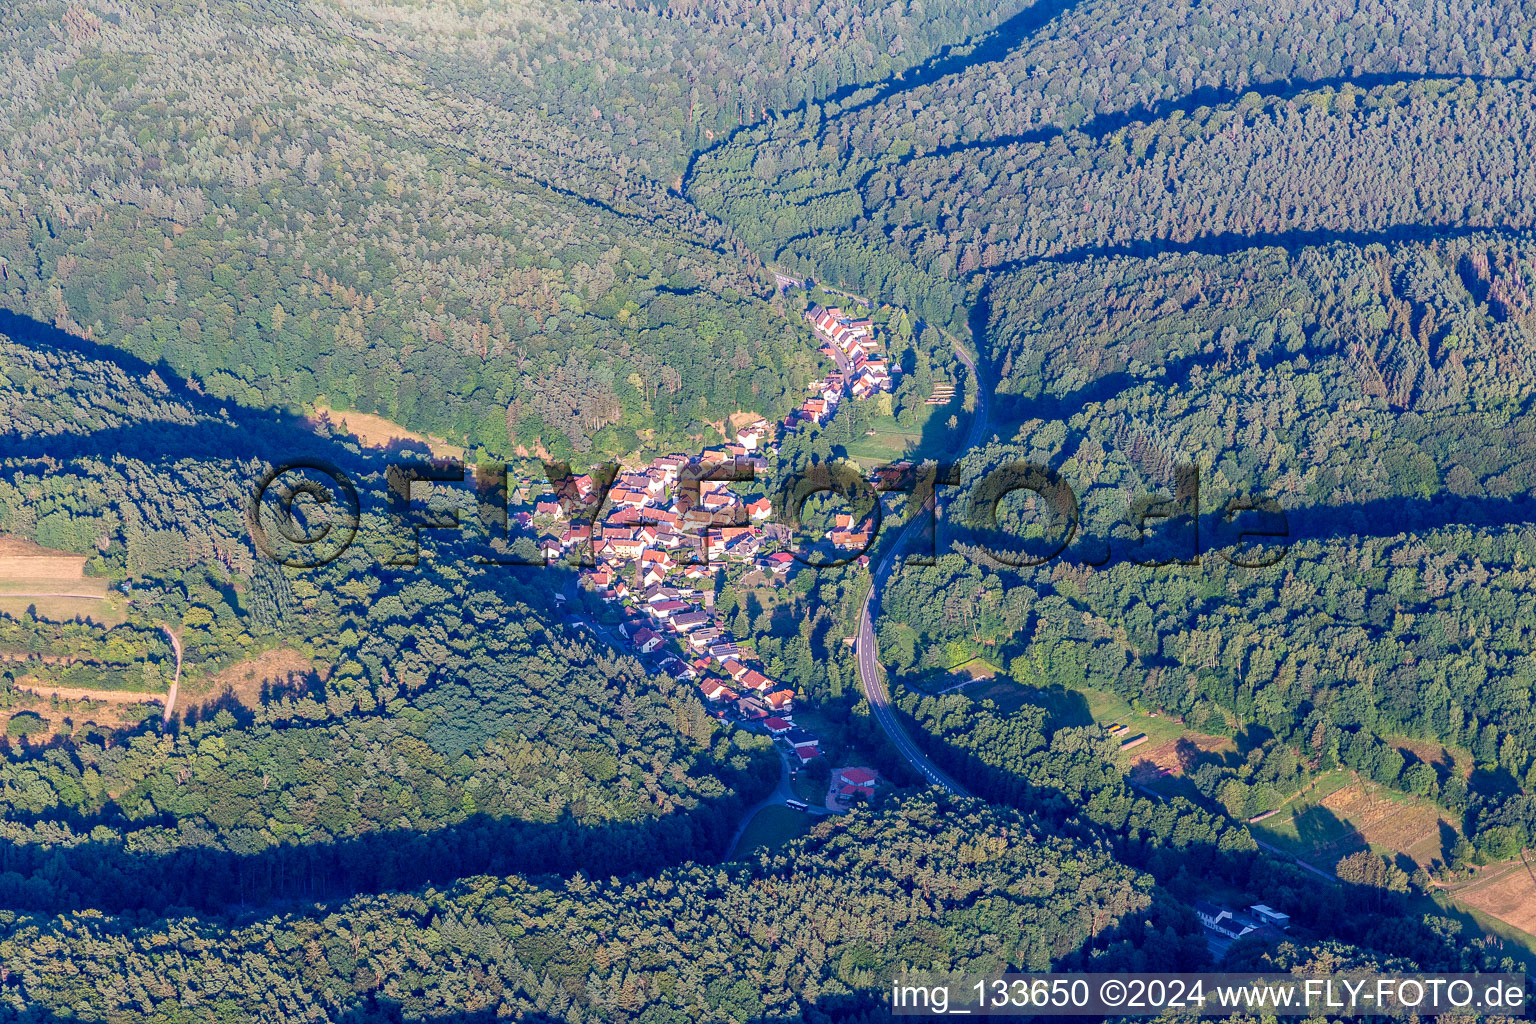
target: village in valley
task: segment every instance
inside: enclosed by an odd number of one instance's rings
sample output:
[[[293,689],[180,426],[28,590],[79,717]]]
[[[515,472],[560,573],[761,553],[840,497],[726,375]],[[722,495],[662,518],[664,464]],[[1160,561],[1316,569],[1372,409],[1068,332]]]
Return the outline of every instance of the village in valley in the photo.
[[[620,469],[604,495],[591,474],[552,481],[549,492],[533,496],[534,480],[520,480],[520,495],[533,506],[514,517],[524,536],[534,537],[547,564],[580,564],[580,586],[620,614],[610,639],[627,646],[651,670],[693,683],[714,719],[772,736],[793,773],[823,756],[822,738],[795,721],[796,685],[767,675],[746,638],[735,636],[713,613],[717,573],[733,581],[755,574],[763,581],[781,584],[802,567],[791,550],[790,528],[773,521],[774,505],[766,494],[742,494],[732,486],[763,479],[784,435],[809,426],[824,427],[843,401],[864,399],[892,389],[892,371],[882,353],[873,321],[845,315],[841,309],[814,305],[803,315],[836,368],[808,384],[806,400],[776,425],[758,416],[736,427],[733,438],[694,455],[672,454],[654,458],[644,466]],[[845,513],[835,516],[824,540],[850,560],[865,567],[874,524]],[[871,769],[854,766],[832,770],[825,805],[831,811],[843,810],[853,800],[872,797],[879,778]],[[789,806],[805,810],[804,801],[789,801]]]

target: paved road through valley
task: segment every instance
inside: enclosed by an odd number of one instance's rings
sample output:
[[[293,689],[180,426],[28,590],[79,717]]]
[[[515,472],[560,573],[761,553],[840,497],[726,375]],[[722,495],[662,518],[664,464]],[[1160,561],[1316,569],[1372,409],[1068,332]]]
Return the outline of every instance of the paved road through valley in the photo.
[[[924,516],[913,516],[872,575],[870,588],[862,605],[855,644],[861,687],[876,720],[898,751],[914,770],[932,785],[938,785],[956,794],[969,795],[966,789],[931,762],[914,743],[892,706],[879,662],[879,654],[872,626],[874,604],[895,566],[902,549],[910,537],[921,531]],[[954,350],[976,383],[976,408],[964,450],[973,450],[983,441],[988,426],[985,391],[972,356],[952,339]],[[929,498],[930,508],[936,499],[935,495]]]

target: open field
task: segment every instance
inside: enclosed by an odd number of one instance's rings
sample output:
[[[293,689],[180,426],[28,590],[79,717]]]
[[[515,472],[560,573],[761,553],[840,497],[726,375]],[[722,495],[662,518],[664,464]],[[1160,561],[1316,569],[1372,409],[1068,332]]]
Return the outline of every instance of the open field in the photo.
[[[956,687],[976,702],[991,700],[1003,713],[1012,713],[1025,704],[1050,703],[1041,699],[1046,693],[1019,684],[1006,677],[998,678],[993,667],[983,659],[978,658],[951,672],[958,677],[970,676],[969,680],[961,683]],[[1055,714],[1058,710],[1052,706],[1051,711]]]
[[[1406,855],[1421,866],[1448,859],[1456,834],[1455,826],[1431,803],[1369,783],[1357,783],[1342,788],[1322,799],[1320,804],[1355,827],[1370,845]]]
[[[1352,773],[1340,771],[1322,777],[1311,790],[1289,802],[1274,815],[1249,826],[1257,838],[1308,862],[1330,871],[1342,856],[1367,848],[1365,841],[1356,835],[1354,826],[1323,806],[1323,801],[1340,789],[1355,785]]]
[[[29,607],[34,609],[39,617],[57,621],[87,619],[102,625],[117,625],[126,619],[126,612],[121,601],[108,598],[108,580],[84,576],[86,556],[48,549],[19,538],[0,536],[0,611],[15,618],[25,614]]]
[[[958,678],[968,675],[972,678],[958,687],[974,700],[991,700],[1003,711],[1011,711],[1026,703],[1041,705],[1051,713],[1054,727],[1083,726],[1094,723],[1106,726],[1125,725],[1122,740],[1145,734],[1148,740],[1132,749],[1133,767],[1147,761],[1155,777],[1163,767],[1173,768],[1175,774],[1192,769],[1201,753],[1220,755],[1237,748],[1231,738],[1206,735],[1187,728],[1178,719],[1135,711],[1125,700],[1110,692],[1081,688],[1036,689],[1016,682],[984,658],[975,658],[950,671]]]
[[[1163,715],[1154,715],[1134,710],[1127,701],[1115,694],[1105,691],[1084,688],[1073,691],[1083,695],[1088,705],[1088,712],[1094,721],[1107,726],[1121,724],[1127,727],[1126,739],[1144,733],[1148,738],[1145,748],[1151,750],[1186,737],[1212,739],[1204,734],[1188,729],[1176,719]]]
[[[1442,773],[1456,769],[1463,778],[1470,776],[1473,766],[1473,757],[1469,751],[1452,749],[1437,742],[1399,737],[1385,737],[1386,742],[1404,754],[1410,762],[1419,761],[1429,764]]]
[[[1524,858],[1481,868],[1472,881],[1447,890],[1457,903],[1509,925],[1525,935],[1531,943],[1536,943],[1536,897],[1536,869]]]
[[[0,593],[0,612],[15,618],[23,616],[29,608],[33,608],[39,618],[52,621],[87,620],[101,626],[115,626],[127,621],[127,611],[125,603],[119,600],[60,596],[10,596]]]
[[[1423,867],[1446,860],[1457,836],[1456,826],[1433,803],[1388,789],[1341,770],[1326,777],[1313,788],[1284,807],[1280,813],[1252,826],[1259,837],[1313,864],[1329,870],[1343,857],[1370,847],[1387,856],[1402,856]]]
[[[196,684],[196,695],[187,694],[186,699],[190,701],[205,697],[217,698],[228,693],[245,706],[253,709],[261,706],[263,690],[295,690],[304,687],[304,677],[316,669],[313,662],[304,654],[290,648],[278,648],[231,665],[216,674]]]
[[[801,770],[792,777],[791,788],[796,798],[811,805],[825,807],[826,786],[812,781],[806,771]]]
[[[840,443],[849,456],[867,468],[885,465],[903,458],[919,457],[924,454],[920,447],[928,421],[935,408],[924,406],[919,415],[918,423],[909,428],[898,425],[894,416],[879,417],[872,421],[873,434],[857,436],[850,441]]]
[[[61,701],[91,701],[105,703],[148,703],[165,704],[166,694],[124,690],[115,690],[57,686],[32,679],[23,678],[15,682],[16,689],[44,697],[56,698]]]
[[[763,808],[749,823],[731,857],[737,859],[750,854],[759,847],[777,848],[809,831],[817,821],[812,815],[775,804]]]
[[[753,411],[737,411],[729,417],[728,422],[734,438],[734,432],[762,418],[761,414]]]
[[[0,595],[10,594],[17,595],[18,599],[33,595],[59,595],[87,599],[100,599],[106,597],[108,580],[85,577],[84,570],[87,556],[48,549],[15,537],[0,537]]]
[[[989,662],[984,658],[978,656],[950,669],[951,674],[959,678],[963,677],[973,681],[990,680],[1002,672],[999,668]]]
[[[401,441],[412,441],[426,444],[435,456],[450,458],[463,458],[464,449],[449,444],[442,440],[410,431],[378,415],[350,411],[334,410],[319,404],[315,410],[315,416],[329,421],[357,439],[361,444],[371,447],[388,447],[391,443]]]
[[[1153,746],[1150,739],[1126,752],[1131,765],[1129,774],[1133,782],[1150,784],[1165,776],[1182,776],[1192,771],[1207,760],[1221,760],[1225,754],[1237,748],[1232,738],[1211,736],[1192,732],[1186,732],[1178,737]],[[1130,730],[1122,739],[1131,739],[1138,731],[1136,721],[1124,722]]]
[[[147,715],[158,714],[148,709],[163,704],[164,695],[62,687],[40,684],[28,684],[24,679],[16,688],[29,696],[13,700],[12,705],[0,711],[0,731],[4,731],[13,717],[28,712],[35,714],[47,723],[47,733],[37,734],[33,738],[74,735],[89,725],[111,730],[135,726]]]

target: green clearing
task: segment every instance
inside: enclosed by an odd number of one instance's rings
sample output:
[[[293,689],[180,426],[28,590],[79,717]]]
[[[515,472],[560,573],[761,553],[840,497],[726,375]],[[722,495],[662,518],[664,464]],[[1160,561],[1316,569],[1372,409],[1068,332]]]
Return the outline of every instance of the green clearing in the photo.
[[[1122,724],[1130,730],[1126,740],[1144,732],[1148,739],[1142,747],[1151,749],[1187,736],[1205,735],[1186,728],[1183,724],[1174,719],[1161,715],[1153,717],[1147,713],[1135,711],[1126,700],[1110,692],[1084,688],[1071,691],[1080,694],[1087,700],[1089,714],[1093,720],[1105,725]]]
[[[1149,738],[1135,749],[1148,750],[1185,737],[1210,738],[1205,734],[1187,728],[1175,719],[1160,715],[1155,717],[1136,710],[1122,698],[1110,692],[1078,687],[1068,688],[1058,686],[1042,689],[1020,684],[983,658],[976,658],[951,671],[957,675],[972,674],[977,677],[960,688],[974,700],[991,700],[1003,711],[1014,711],[1026,703],[1045,707],[1051,713],[1053,727],[1124,724],[1128,729],[1127,739],[1143,733]],[[996,673],[994,678],[985,677],[987,672]]]
[[[736,860],[750,854],[759,847],[777,848],[809,831],[817,821],[812,815],[775,804],[763,808],[749,823],[731,857]]]
[[[1348,771],[1340,770],[1321,776],[1315,785],[1283,807],[1279,813],[1252,826],[1255,836],[1319,867],[1330,868],[1343,856],[1367,849],[1394,860],[1406,857],[1428,867],[1449,857],[1445,829],[1455,832],[1454,816],[1429,800],[1398,792],[1360,778]],[[1331,806],[1324,801],[1342,794]]]
[[[791,787],[796,797],[805,802],[816,806],[825,807],[827,784],[814,782],[810,780],[806,771],[801,770],[792,778]]]
[[[1058,724],[1089,724],[1084,721],[1075,721],[1073,711],[1064,705],[1049,691],[1036,690],[1022,685],[1006,677],[990,677],[978,674],[972,681],[963,684],[960,688],[971,699],[979,702],[990,700],[1004,713],[1011,713],[1028,704],[1046,707]],[[980,659],[973,659],[965,668],[978,667],[986,664]]]
[[[894,416],[877,417],[870,424],[873,434],[862,435],[841,444],[847,455],[867,468],[885,465],[905,457],[920,457],[923,453],[919,450],[928,421],[935,409],[948,407],[934,407],[924,406],[915,425],[909,428],[898,424]]]
[[[60,596],[19,597],[0,594],[0,611],[13,618],[22,618],[31,607],[40,619],[61,622],[79,619],[108,627],[119,625],[127,621],[127,605],[122,599],[111,597],[106,599]]]
[[[1352,823],[1335,815],[1321,803],[1324,799],[1351,784],[1354,780],[1350,772],[1339,770],[1322,777],[1311,790],[1293,800],[1273,816],[1250,826],[1256,837],[1296,857],[1315,863],[1319,852],[1342,845],[1356,830]],[[1331,869],[1332,864],[1321,864],[1325,868]],[[1366,845],[1362,840],[1359,845],[1362,850]]]

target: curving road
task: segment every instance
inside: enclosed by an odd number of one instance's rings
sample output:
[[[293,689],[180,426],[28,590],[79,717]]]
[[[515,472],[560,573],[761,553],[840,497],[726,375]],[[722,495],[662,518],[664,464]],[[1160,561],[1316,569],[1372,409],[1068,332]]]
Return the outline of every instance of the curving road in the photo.
[[[775,743],[775,751],[780,760],[781,772],[776,788],[769,794],[744,812],[737,828],[726,848],[727,859],[738,856],[741,852],[738,848],[748,826],[761,810],[772,805],[785,805],[788,801],[797,797],[792,787],[788,755]],[[803,813],[811,815],[825,815],[837,813],[823,806],[811,804]]]
[[[177,698],[183,658],[182,646],[180,640],[168,626],[161,625],[162,629],[172,644],[176,659],[176,666],[175,675],[167,695],[163,717],[163,724],[168,724],[171,719]]]
[[[914,770],[928,782],[960,795],[970,795],[966,789],[931,762],[914,743],[892,706],[879,662],[879,653],[872,626],[874,601],[888,580],[900,553],[910,537],[921,531],[924,517],[918,516],[910,520],[873,573],[870,586],[861,608],[855,645],[861,687],[877,722],[898,751]],[[973,358],[955,339],[950,339],[956,354],[976,382],[976,407],[964,450],[975,449],[983,441],[988,425],[985,392]],[[937,494],[930,497],[926,507],[933,507]]]

